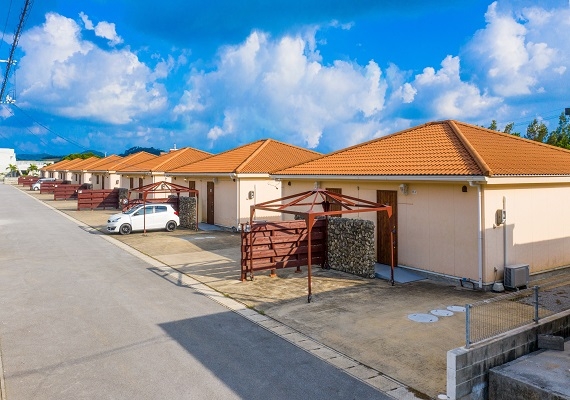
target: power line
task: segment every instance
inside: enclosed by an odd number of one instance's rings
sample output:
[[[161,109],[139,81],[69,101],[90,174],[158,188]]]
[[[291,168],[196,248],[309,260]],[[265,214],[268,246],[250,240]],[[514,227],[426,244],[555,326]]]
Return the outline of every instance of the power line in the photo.
[[[42,144],[47,147],[48,145],[48,144],[42,137],[35,133],[29,128],[26,126],[25,128],[28,132],[36,137],[40,142]],[[20,119],[10,108],[5,105],[4,106],[8,111],[13,116],[18,119]],[[4,137],[7,139],[9,138]]]
[[[4,42],[4,38],[6,33],[8,23],[11,12],[12,6],[12,0],[10,0],[10,5],[9,3],[8,11],[6,15],[6,19],[2,33],[2,37],[0,40],[0,49],[1,49]]]
[[[21,32],[26,20],[32,5],[33,0],[25,0],[24,7],[20,16],[20,20],[16,31],[8,59],[5,73],[1,88],[0,89],[0,103],[4,97],[5,88],[8,81],[9,74],[11,66],[14,62],[13,59],[14,55],[19,39]]]
[[[57,137],[67,142],[68,143],[78,147],[84,150],[89,150],[89,149],[82,145],[74,141],[64,137],[54,131],[46,126],[42,124],[35,119],[15,104],[11,102],[11,106],[13,106],[38,125],[40,126]]]

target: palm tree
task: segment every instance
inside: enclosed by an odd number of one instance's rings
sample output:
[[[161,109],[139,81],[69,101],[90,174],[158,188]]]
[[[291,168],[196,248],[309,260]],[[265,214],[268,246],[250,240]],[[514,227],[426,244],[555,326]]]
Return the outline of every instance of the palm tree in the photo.
[[[17,166],[13,164],[9,164],[6,170],[9,170],[8,176],[14,177],[17,176],[19,171],[18,170]]]
[[[38,167],[34,164],[30,164],[29,168],[28,169],[28,174],[31,175],[35,176],[38,175]]]

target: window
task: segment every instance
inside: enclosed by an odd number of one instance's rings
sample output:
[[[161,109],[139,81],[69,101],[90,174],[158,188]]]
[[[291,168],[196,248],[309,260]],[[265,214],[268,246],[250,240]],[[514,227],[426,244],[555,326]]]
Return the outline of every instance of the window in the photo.
[[[153,212],[153,206],[147,206],[143,208],[141,208],[132,215],[136,215],[135,216],[146,214],[152,214]]]
[[[155,209],[155,213],[158,213],[167,212],[167,207],[165,206],[156,206]]]
[[[96,175],[96,184],[99,184],[99,175]]]

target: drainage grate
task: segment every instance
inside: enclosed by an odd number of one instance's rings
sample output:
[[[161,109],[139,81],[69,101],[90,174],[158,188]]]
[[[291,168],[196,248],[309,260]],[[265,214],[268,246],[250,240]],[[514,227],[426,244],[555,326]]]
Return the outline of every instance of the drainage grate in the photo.
[[[429,314],[415,313],[417,314],[412,314],[408,315],[408,318],[413,321],[417,322],[426,323],[431,323],[436,322],[439,320],[436,316]]]

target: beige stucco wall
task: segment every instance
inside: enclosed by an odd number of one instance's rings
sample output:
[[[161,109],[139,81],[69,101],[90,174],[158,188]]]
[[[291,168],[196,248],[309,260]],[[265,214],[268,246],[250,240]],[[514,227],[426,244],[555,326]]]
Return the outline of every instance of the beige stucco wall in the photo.
[[[236,194],[235,190],[236,184],[230,178],[210,177],[203,176],[199,177],[189,176],[185,179],[195,181],[195,189],[199,191],[198,214],[199,222],[203,223],[207,222],[207,216],[208,182],[214,182],[214,223],[221,226],[232,227],[236,225]],[[184,178],[177,177],[177,181]],[[187,183],[183,186],[188,186]]]
[[[529,264],[531,273],[535,273],[552,269],[570,264],[570,211],[565,205],[570,196],[570,189],[567,185],[545,184],[533,185],[485,185],[483,193],[484,203],[484,218],[485,246],[484,257],[486,268],[486,280],[493,280],[494,268],[497,267],[499,279],[502,279],[504,262],[504,225],[494,228],[496,210],[503,208],[503,196],[506,200],[507,220],[506,226],[507,240],[506,252],[507,256],[507,265],[518,264]]]
[[[376,202],[377,190],[388,190],[397,191],[398,211],[398,260],[400,265],[417,268],[445,275],[478,280],[478,254],[477,189],[467,185],[467,192],[462,192],[463,183],[375,182],[320,181],[318,185],[322,188],[342,188],[342,194]],[[315,181],[291,181],[290,187],[284,179],[283,190],[284,196],[314,189]],[[356,214],[346,214],[345,217],[365,219],[376,222],[376,213],[360,213]],[[398,190],[401,183],[408,183],[408,195],[403,194]]]
[[[262,203],[278,199],[282,197],[282,182],[277,180],[262,178],[238,178],[239,196],[239,217],[240,223],[244,223],[248,222],[250,218],[251,206]],[[255,220],[278,221],[282,219],[281,214],[273,212],[261,210],[256,210],[255,215]],[[251,197],[249,192],[252,192]]]
[[[188,180],[195,181],[195,187],[199,192],[198,213],[200,222],[207,222],[207,182],[214,182],[214,220],[215,224],[226,227],[234,227],[238,228],[240,223],[245,223],[249,221],[250,211],[250,206],[258,203],[276,199],[282,197],[281,188],[281,182],[265,177],[251,177],[243,176],[233,179],[229,175],[225,176],[177,176],[175,181],[172,177],[172,183],[188,186]],[[280,220],[280,214],[258,211],[255,219]],[[253,192],[251,199],[248,192]]]

